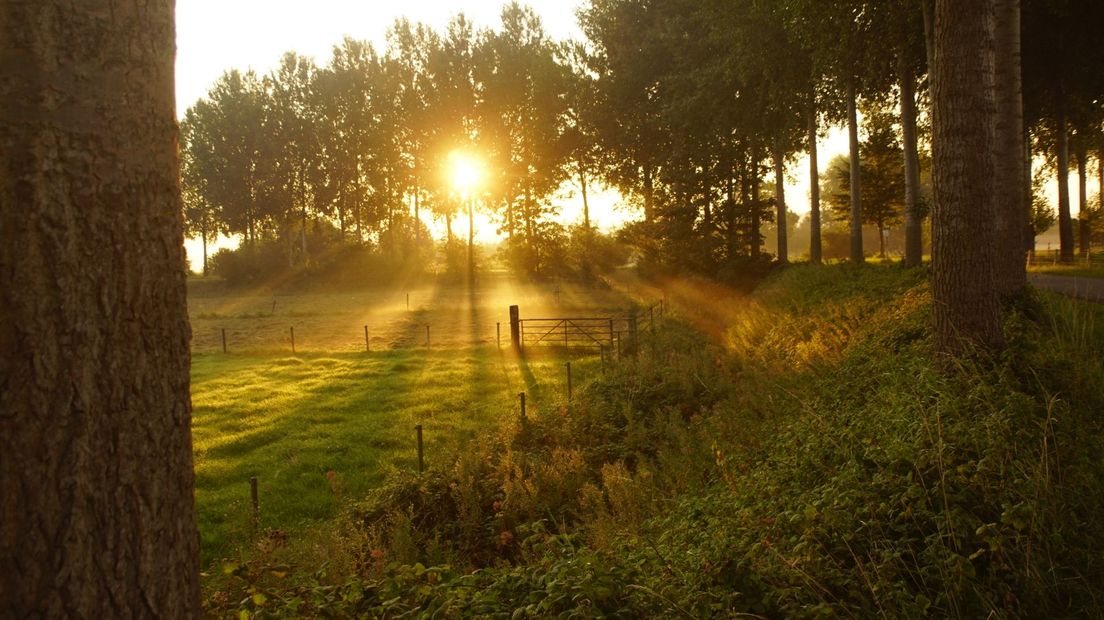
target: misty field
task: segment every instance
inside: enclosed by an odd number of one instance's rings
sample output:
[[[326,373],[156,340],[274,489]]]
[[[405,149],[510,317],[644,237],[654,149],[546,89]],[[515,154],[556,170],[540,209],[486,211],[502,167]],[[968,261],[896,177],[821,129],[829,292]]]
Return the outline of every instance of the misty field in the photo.
[[[521,284],[506,276],[491,274],[473,294],[460,286],[410,286],[410,310],[406,309],[406,290],[302,295],[221,294],[216,288],[194,287],[189,303],[193,329],[192,402],[197,505],[204,563],[236,555],[252,543],[249,477],[259,477],[260,530],[286,533],[291,545],[311,544],[344,509],[381,484],[390,469],[417,469],[415,425],[423,425],[427,468],[450,463],[466,443],[518,419],[518,392],[526,392],[529,417],[562,406],[566,397],[565,361],[571,361],[575,386],[581,387],[602,372],[597,349],[529,349],[523,359],[509,351],[508,305],[518,303],[524,316],[610,316],[626,312],[630,298],[609,288]],[[229,354],[221,353],[221,330],[226,328]],[[502,322],[502,348],[496,344],[496,322]],[[369,325],[371,352],[365,351],[364,326]],[[291,353],[290,330],[295,327],[296,353]],[[425,348],[425,327],[431,326],[430,347]]]

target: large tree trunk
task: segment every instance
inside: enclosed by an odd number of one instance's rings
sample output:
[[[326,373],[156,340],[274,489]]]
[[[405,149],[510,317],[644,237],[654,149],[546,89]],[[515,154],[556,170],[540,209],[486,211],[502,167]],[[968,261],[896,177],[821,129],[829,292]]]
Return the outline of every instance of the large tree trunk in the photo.
[[[1065,98],[1061,84],[1057,90],[1058,104],[1057,108],[1056,147],[1058,194],[1058,217],[1060,248],[1060,260],[1064,263],[1072,263],[1074,256],[1074,242],[1072,228],[1069,186],[1069,163],[1068,130],[1065,112]]]
[[[514,238],[515,226],[514,203],[512,199],[508,199],[506,204],[507,226],[507,232],[508,238],[511,242]]]
[[[174,15],[172,2],[34,0],[0,3],[0,162],[0,512],[0,616],[7,618],[199,617],[200,607],[189,396],[189,326],[186,312],[182,214],[178,182],[177,131],[174,103]]]
[[[579,174],[582,202],[583,204],[584,228],[588,236],[591,227],[589,207],[587,191],[587,179],[582,165],[580,163],[579,168]]]
[[[468,260],[468,280],[469,284],[473,285],[475,280],[474,236],[474,231],[473,198],[468,197],[468,222],[469,226],[468,235],[467,262]]]
[[[847,82],[847,108],[849,139],[850,180],[850,256],[852,263],[859,264],[864,262],[862,227],[860,152],[859,146],[857,112],[856,108],[857,98],[853,76],[849,76]]]
[[[740,220],[734,193],[734,184],[732,176],[736,172],[732,169],[728,174],[728,184],[727,199],[725,203],[726,209],[728,258],[732,259],[746,251],[750,253],[750,235],[746,238],[747,248],[741,248],[740,225]],[[750,175],[748,163],[746,158],[742,158],[740,169],[740,191],[743,204],[747,206],[749,216],[752,208]]]
[[[201,231],[202,247],[203,254],[202,271],[203,276],[206,277],[208,274],[208,236],[206,228],[205,226]]]
[[[1033,171],[1031,142],[1029,131],[1025,123],[1023,138],[1023,169],[1024,177],[1021,183],[1021,190],[1024,209],[1021,221],[1024,227],[1023,239],[1024,243],[1024,251],[1028,253],[1029,262],[1033,263],[1035,259],[1035,253],[1036,233],[1033,220]]]
[[[652,171],[649,166],[645,166],[643,172],[643,184],[644,216],[646,222],[651,222],[653,218],[654,202],[654,183]]]
[[[920,178],[916,122],[915,81],[912,70],[902,54],[898,69],[902,129],[903,163],[905,182],[905,258],[904,262],[907,267],[917,267],[921,265],[923,249],[922,244],[922,218],[920,214]]]
[[[307,238],[308,216],[305,194],[305,188],[302,180],[300,178],[298,188],[299,198],[301,207],[300,212],[301,225],[300,236],[302,259],[304,265],[309,263],[308,243]]]
[[[1078,148],[1077,156],[1079,201],[1078,233],[1079,247],[1079,252],[1082,257],[1087,257],[1090,250],[1089,227],[1089,213],[1087,187],[1087,176],[1088,172],[1087,159],[1087,150],[1082,146]]]
[[[788,263],[787,226],[784,174],[784,160],[785,154],[782,148],[781,141],[776,139],[774,143],[773,161],[774,165],[777,239],[777,258],[780,264]]]
[[[752,158],[750,170],[751,211],[750,218],[750,240],[751,250],[750,254],[753,259],[759,259],[762,239],[761,234],[760,183],[759,171],[760,155],[759,144],[755,141],[752,148]]]
[[[810,181],[810,259],[813,264],[818,264],[822,262],[821,226],[819,173],[817,155],[817,115],[815,107],[811,106],[808,115],[808,145]]]
[[[1024,251],[1025,209],[1022,187],[1023,171],[1023,110],[1021,76],[1020,17],[1020,0],[992,0],[994,37],[995,104],[996,108],[995,129],[994,176],[992,182],[994,197],[995,274],[998,293],[1003,296],[1013,296],[1022,292],[1026,285],[1026,268]]]
[[[416,187],[413,192],[414,216],[414,232],[415,246],[416,248],[420,246],[420,235],[421,229],[420,210],[419,193]]]
[[[991,12],[989,2],[964,3],[954,0],[937,0],[935,20],[933,115],[933,174],[935,202],[933,214],[933,275],[932,288],[936,349],[943,354],[959,354],[975,346],[985,349],[999,348],[1003,343],[999,301],[994,279],[992,174],[993,170],[994,116]]]
[[[929,82],[929,93],[933,88],[932,82],[934,66],[935,4],[935,0],[919,0],[920,4],[924,35],[926,62],[928,70]]]

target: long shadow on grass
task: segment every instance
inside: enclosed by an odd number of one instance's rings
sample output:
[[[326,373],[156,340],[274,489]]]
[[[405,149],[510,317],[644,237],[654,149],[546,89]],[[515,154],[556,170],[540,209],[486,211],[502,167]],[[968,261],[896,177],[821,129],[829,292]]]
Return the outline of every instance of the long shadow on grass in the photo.
[[[481,345],[479,331],[482,325],[483,314],[477,289],[473,284],[468,291],[468,323],[469,341],[473,346],[473,351],[469,382],[472,403],[487,399],[487,395],[499,393],[505,387],[507,394],[513,391],[509,374],[503,361],[502,350],[497,343],[493,353],[489,346]],[[484,412],[495,415],[508,407],[508,402],[485,403],[481,408]],[[499,373],[495,373],[490,355],[495,355],[500,359]],[[486,419],[485,415],[480,417]]]
[[[376,414],[403,408],[402,391],[396,389],[396,367],[409,362],[410,352],[370,353],[308,354],[293,358],[232,358],[213,360],[198,359],[199,369],[193,385],[198,507],[204,541],[204,563],[248,542],[242,537],[249,476],[259,477],[262,497],[261,526],[290,530],[309,520],[332,518],[343,492],[357,492],[377,481],[364,472],[378,471],[378,461],[401,445],[401,433],[395,432],[393,421]]]

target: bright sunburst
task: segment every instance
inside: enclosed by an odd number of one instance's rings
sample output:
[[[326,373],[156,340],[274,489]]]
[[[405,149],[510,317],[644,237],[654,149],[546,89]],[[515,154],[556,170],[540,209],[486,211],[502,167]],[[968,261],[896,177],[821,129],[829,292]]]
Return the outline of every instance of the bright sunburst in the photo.
[[[481,166],[479,160],[469,154],[458,151],[453,151],[449,156],[451,166],[452,184],[458,190],[465,193],[470,191],[479,184],[481,176]]]

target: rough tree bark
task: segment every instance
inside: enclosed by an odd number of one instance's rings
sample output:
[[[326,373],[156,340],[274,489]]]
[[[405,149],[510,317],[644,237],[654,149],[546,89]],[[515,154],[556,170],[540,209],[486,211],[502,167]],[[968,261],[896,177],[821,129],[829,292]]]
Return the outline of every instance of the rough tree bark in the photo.
[[[822,260],[820,198],[819,173],[817,155],[817,116],[815,108],[811,107],[808,116],[808,148],[810,165],[810,259],[813,264],[820,264]]]
[[[0,2],[0,218],[0,512],[0,616],[10,618],[198,617],[200,612],[189,395],[189,327],[185,307],[182,213],[178,182],[177,133],[174,105],[174,7],[171,1],[100,0]]]
[[[859,264],[864,262],[862,227],[860,152],[859,148],[858,127],[856,104],[857,96],[853,76],[849,76],[847,83],[847,108],[849,139],[850,180],[850,258],[852,263]]]
[[[920,214],[920,177],[916,120],[915,79],[911,68],[902,53],[898,68],[898,73],[901,103],[902,143],[903,148],[905,187],[905,265],[909,267],[921,266],[923,249],[922,244],[922,218]]]
[[[777,237],[777,260],[783,264],[788,262],[787,226],[785,195],[784,168],[784,159],[785,155],[780,140],[774,140],[773,158],[775,181],[776,221]]]
[[[992,182],[995,203],[994,228],[996,259],[994,268],[998,293],[1005,297],[1018,295],[1026,288],[1026,264],[1024,235],[1027,209],[1023,203],[1024,198],[1021,184],[1024,177],[1023,164],[1023,133],[1024,129],[1021,70],[1020,17],[1020,0],[992,0],[994,41],[995,133],[994,175]]]
[[[999,348],[1003,343],[999,300],[995,284],[992,222],[994,209],[992,187],[994,132],[994,116],[991,8],[988,2],[961,2],[954,0],[937,0],[934,37],[933,144],[933,175],[935,203],[933,213],[933,315],[937,350],[944,354],[959,354],[975,346],[985,349]]]

